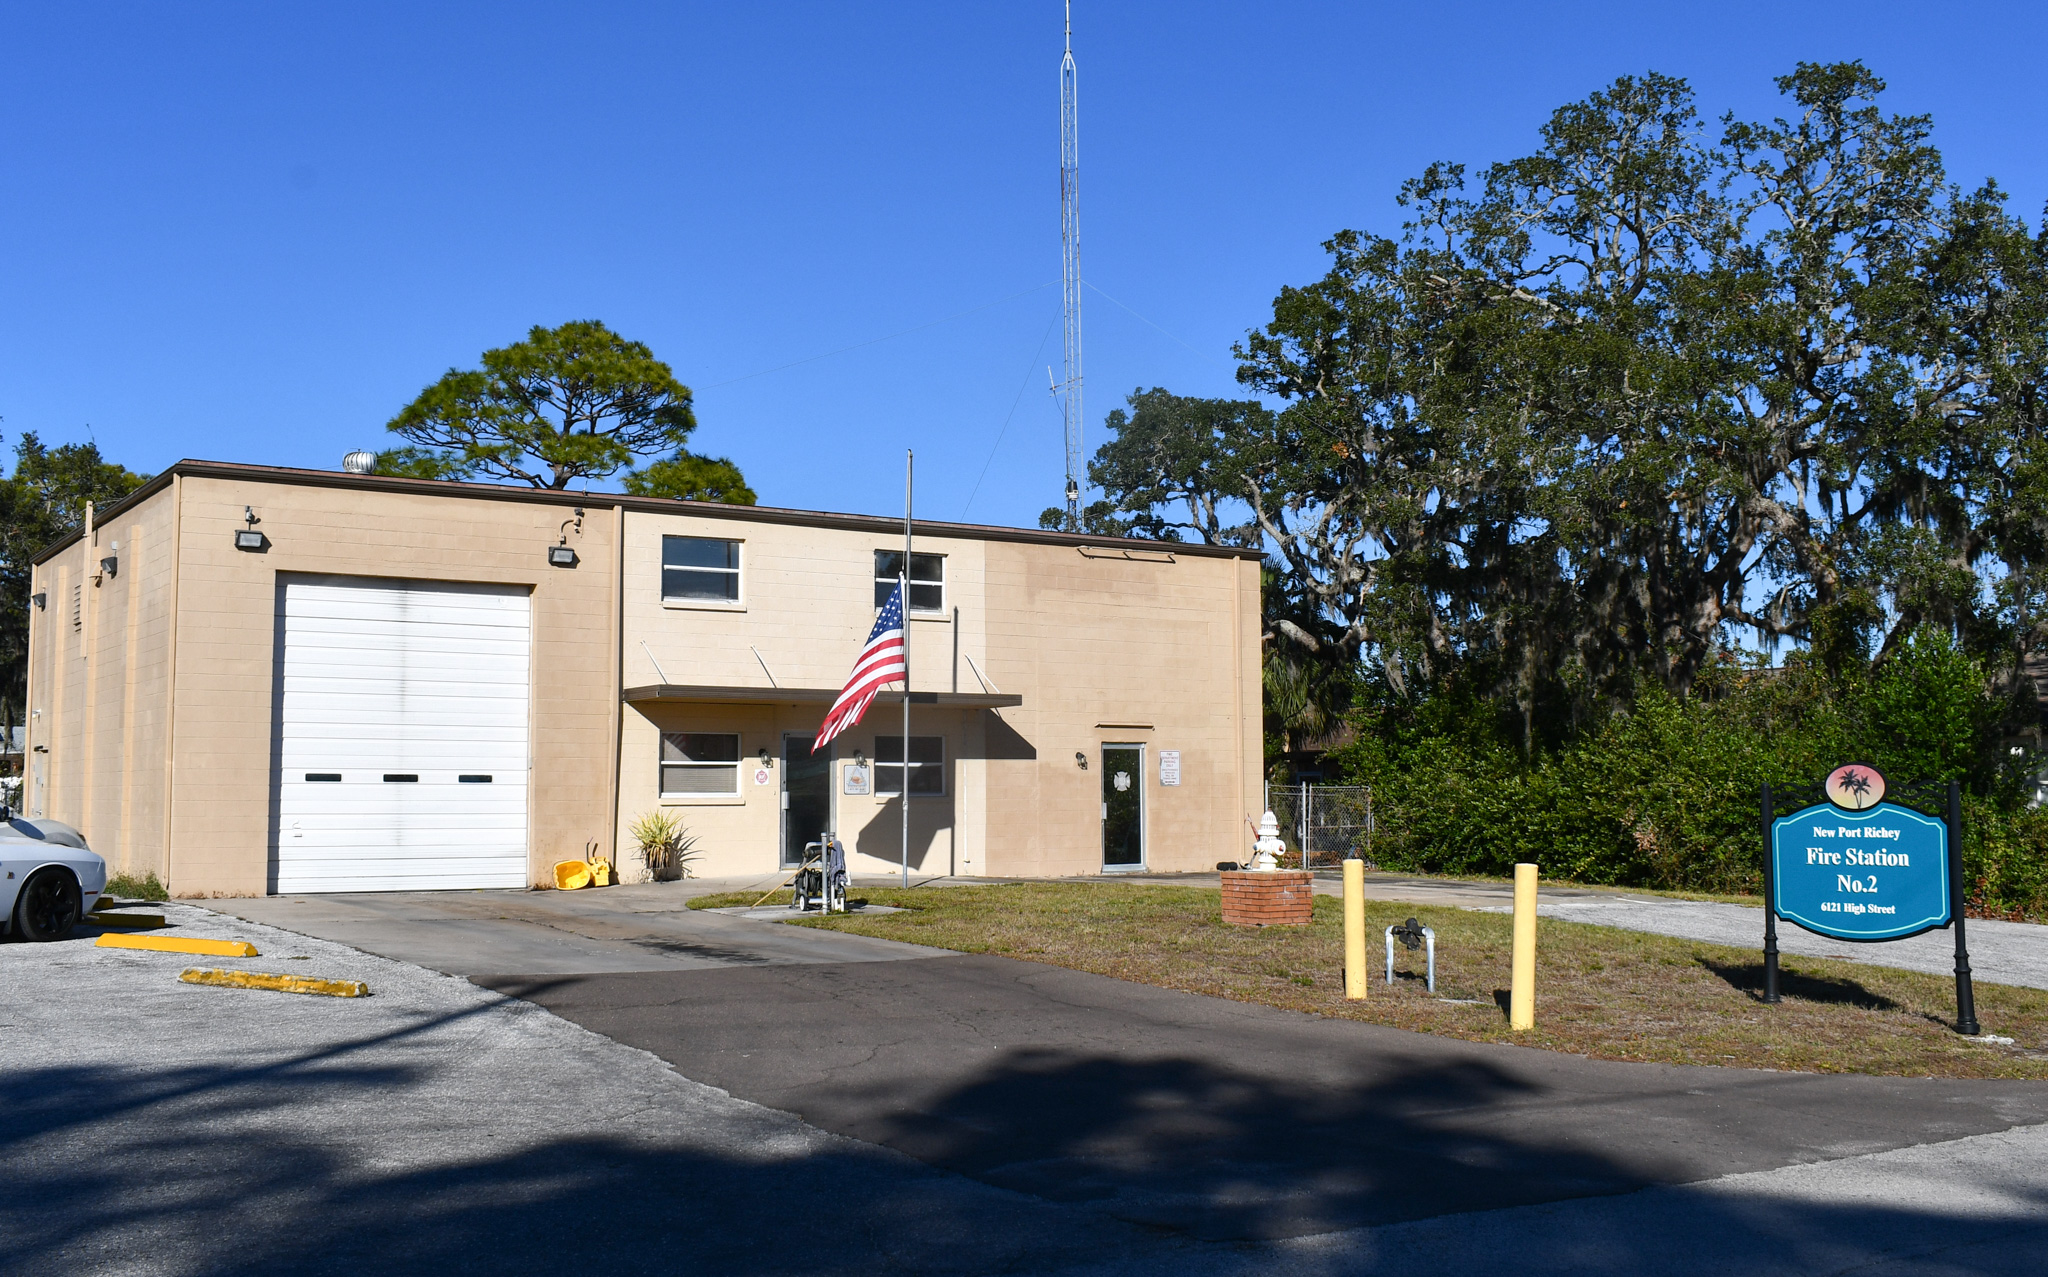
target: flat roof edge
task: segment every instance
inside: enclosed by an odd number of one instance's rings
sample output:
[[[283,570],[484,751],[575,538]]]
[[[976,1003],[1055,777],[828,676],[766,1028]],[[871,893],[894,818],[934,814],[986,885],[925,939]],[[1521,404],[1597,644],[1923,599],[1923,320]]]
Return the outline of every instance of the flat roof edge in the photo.
[[[174,476],[302,485],[421,495],[560,505],[604,505],[642,513],[685,513],[704,517],[885,533],[901,531],[901,518],[646,497],[596,491],[536,489],[511,485],[351,474],[344,472],[185,459],[165,469],[122,500],[95,512],[94,527],[99,527],[167,487]],[[1033,529],[915,519],[912,531],[938,537],[1062,546],[1083,550],[1092,547],[1115,547],[1211,558],[1264,559],[1262,549],[1088,535]],[[37,566],[83,537],[85,528],[75,528],[36,553],[31,562]]]

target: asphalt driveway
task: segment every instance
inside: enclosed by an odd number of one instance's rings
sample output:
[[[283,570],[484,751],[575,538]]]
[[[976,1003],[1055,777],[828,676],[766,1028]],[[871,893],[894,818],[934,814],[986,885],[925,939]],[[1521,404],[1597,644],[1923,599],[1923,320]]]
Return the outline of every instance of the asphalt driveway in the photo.
[[[1445,1267],[1467,1272],[2000,1272],[2038,1260],[2048,1234],[2048,1089],[2038,1085],[1839,1077],[1618,1064],[1425,1036],[1208,999],[1005,959],[955,955],[681,910],[675,895],[627,890],[218,902],[245,913],[285,910],[292,931],[172,905],[188,928],[255,939],[265,956],[226,964],[367,979],[377,996],[358,1003],[178,985],[185,958],[63,946],[0,945],[0,1264],[0,1273],[487,1271],[1346,1273]],[[434,953],[474,982],[312,932]],[[510,953],[558,969],[488,972],[475,963]]]
[[[1631,1064],[1454,1040],[1214,999],[996,956],[960,955],[912,961],[602,975],[475,975],[474,980],[669,1061],[683,1074],[810,1123],[994,1185],[1053,1201],[1085,1203],[1120,1219],[1212,1240],[1291,1237],[1462,1212],[1614,1193],[1828,1160],[2048,1121],[2048,1084],[1834,1076]]]

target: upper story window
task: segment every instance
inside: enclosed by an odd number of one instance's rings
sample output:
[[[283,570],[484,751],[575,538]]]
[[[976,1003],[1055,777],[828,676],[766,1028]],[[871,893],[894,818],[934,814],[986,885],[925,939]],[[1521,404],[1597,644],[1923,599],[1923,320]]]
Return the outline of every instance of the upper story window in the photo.
[[[907,605],[914,612],[936,613],[944,611],[944,590],[943,579],[945,556],[940,554],[912,553]],[[876,550],[875,555],[875,606],[879,608],[885,604],[902,570],[903,551]]]
[[[662,539],[662,598],[666,601],[738,602],[740,598],[740,542],[729,540],[665,535]]]

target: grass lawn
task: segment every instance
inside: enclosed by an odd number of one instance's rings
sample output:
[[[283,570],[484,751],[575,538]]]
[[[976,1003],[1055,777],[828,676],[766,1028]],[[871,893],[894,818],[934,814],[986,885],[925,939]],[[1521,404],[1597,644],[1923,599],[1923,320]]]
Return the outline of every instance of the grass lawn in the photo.
[[[1026,883],[861,891],[868,903],[901,907],[904,913],[804,920],[809,925],[969,952],[997,954],[1218,997],[1480,1041],[1503,1041],[1611,1059],[1914,1076],[2048,1078],[2048,992],[1978,983],[1977,1012],[1986,1032],[2016,1039],[2013,1048],[1964,1041],[1953,1032],[1953,979],[1822,959],[1782,958],[1782,1004],[1762,1005],[1760,953],[1561,920],[1539,919],[1537,1028],[1511,1034],[1502,1009],[1509,980],[1511,919],[1508,915],[1380,902],[1366,904],[1372,994],[1360,1003],[1342,997],[1340,900],[1317,896],[1310,927],[1256,929],[1223,925],[1218,891],[1128,884]],[[1383,929],[1414,915],[1437,932],[1438,992],[1424,991],[1422,953],[1398,949],[1395,986],[1384,985]],[[758,895],[702,897],[692,907],[752,904]]]

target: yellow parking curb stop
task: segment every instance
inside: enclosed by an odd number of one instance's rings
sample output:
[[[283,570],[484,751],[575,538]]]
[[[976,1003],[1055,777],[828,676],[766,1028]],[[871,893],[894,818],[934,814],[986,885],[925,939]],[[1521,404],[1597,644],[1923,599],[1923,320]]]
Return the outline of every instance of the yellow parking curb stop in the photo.
[[[165,916],[161,914],[126,913],[112,912],[95,912],[87,915],[86,921],[92,925],[101,926],[120,926],[144,928],[156,928],[168,926]]]
[[[367,984],[359,981],[304,977],[281,974],[194,968],[181,973],[180,980],[185,983],[341,997],[365,997],[371,995]]]
[[[105,947],[230,957],[258,957],[258,949],[251,942],[209,939],[194,937],[161,937],[119,934],[102,934],[95,942],[96,947]]]

